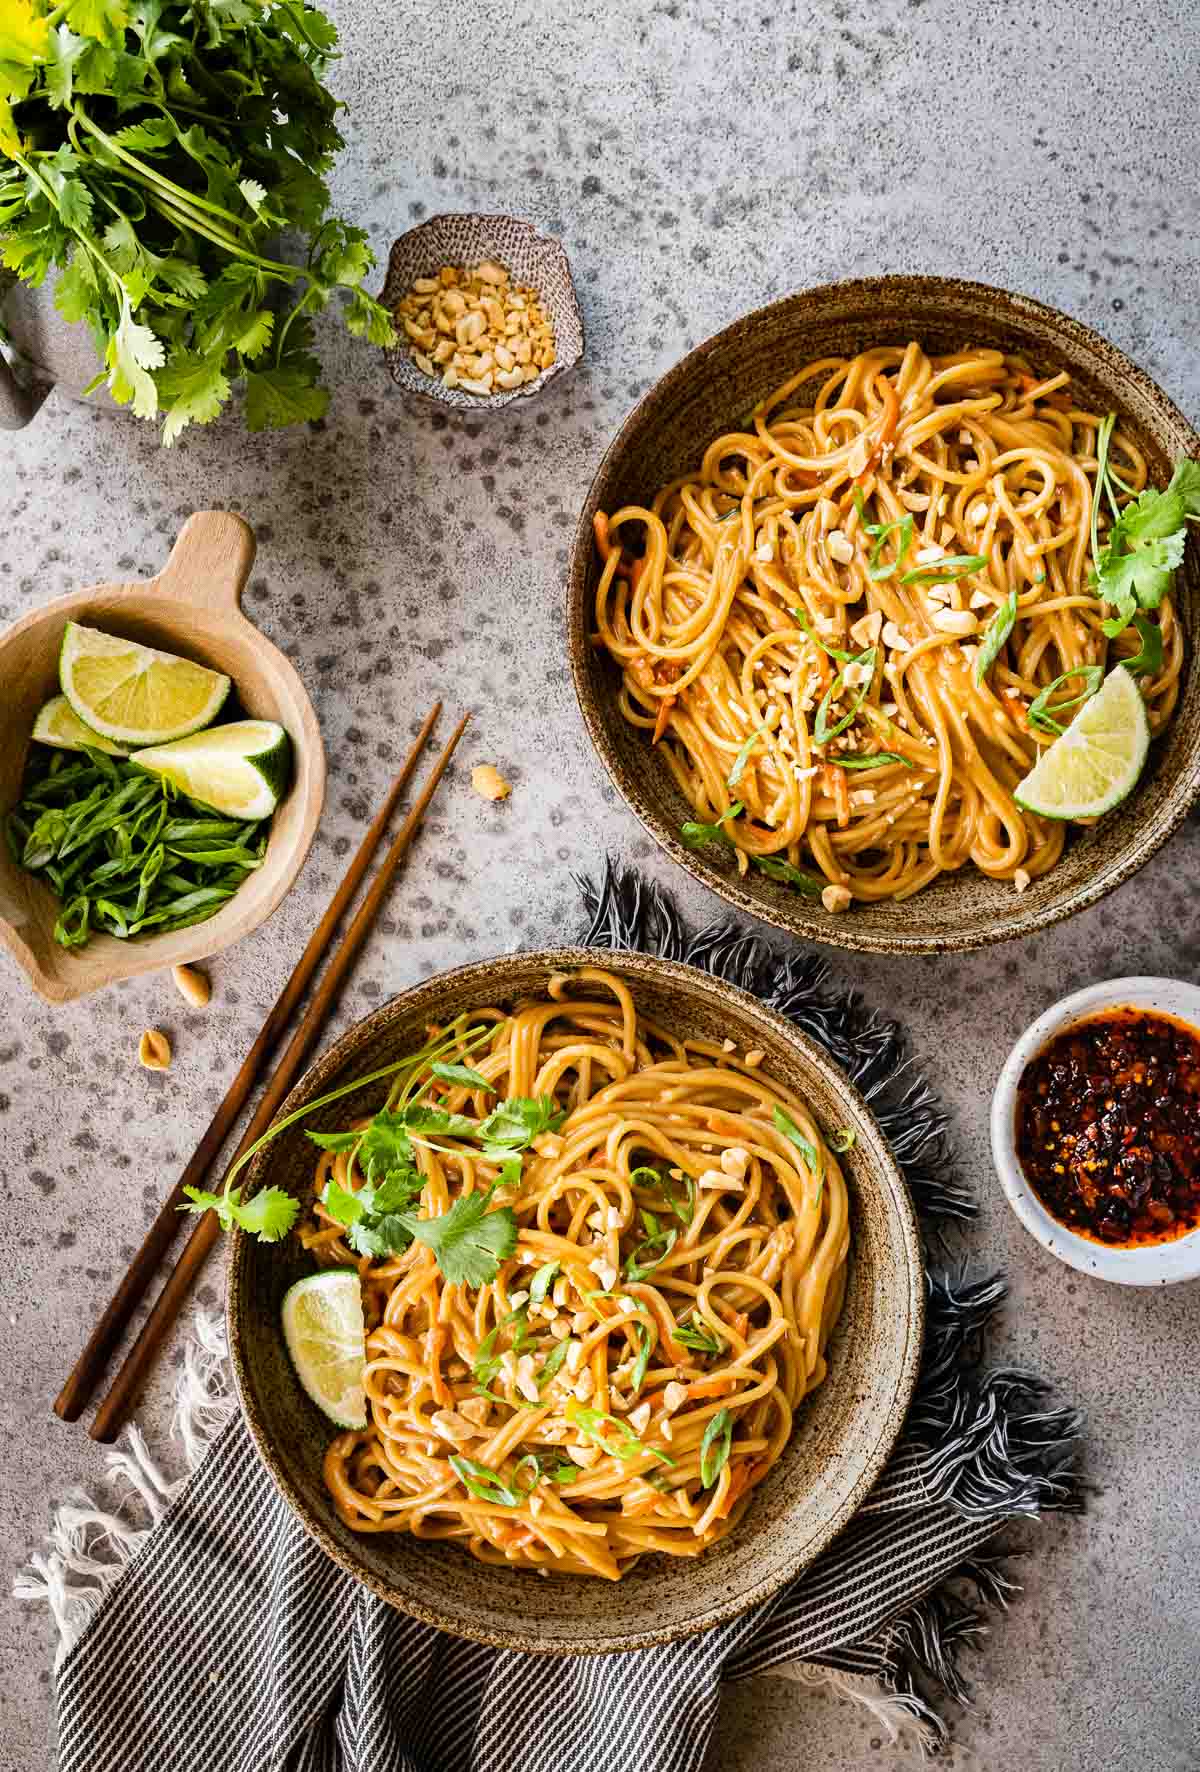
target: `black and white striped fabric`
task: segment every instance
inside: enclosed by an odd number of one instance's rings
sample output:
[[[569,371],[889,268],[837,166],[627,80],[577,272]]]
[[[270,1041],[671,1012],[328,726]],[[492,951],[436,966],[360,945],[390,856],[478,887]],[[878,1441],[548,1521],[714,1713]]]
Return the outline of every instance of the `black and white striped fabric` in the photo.
[[[1013,1516],[1079,1507],[1075,1412],[1042,1407],[1042,1383],[1022,1371],[981,1372],[977,1344],[1005,1292],[1000,1279],[930,1274],[927,1343],[918,1394],[898,1450],[856,1520],[802,1578],[762,1607],[701,1637],[633,1654],[548,1661],[456,1640],[393,1611],[331,1563],[296,1523],[261,1466],[240,1419],[231,1422],[66,1658],[58,1674],[59,1772],[606,1772],[699,1772],[715,1725],[721,1684],[794,1663],[878,1681],[928,1724],[937,1692],[966,1696],[957,1653],[980,1629],[980,1607],[1005,1604],[1012,1588],[988,1544]],[[973,1209],[950,1172],[942,1119],[926,1085],[908,1078],[900,1030],[824,989],[826,965],[810,955],[787,960],[729,924],[690,937],[664,894],[610,867],[599,890],[582,881],[593,946],[653,949],[744,984],[824,1042],[870,1098],[902,1162],[926,1227],[935,1237]]]

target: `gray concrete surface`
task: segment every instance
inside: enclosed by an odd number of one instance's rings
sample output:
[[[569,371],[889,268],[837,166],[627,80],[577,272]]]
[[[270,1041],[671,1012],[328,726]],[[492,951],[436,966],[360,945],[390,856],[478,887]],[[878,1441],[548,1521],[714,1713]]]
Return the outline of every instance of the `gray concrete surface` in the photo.
[[[338,1030],[412,981],[455,962],[558,936],[576,921],[570,869],[596,866],[606,845],[668,877],[693,917],[712,915],[716,901],[671,875],[612,792],[583,739],[562,650],[563,569],[573,516],[606,440],[633,399],[685,349],[748,307],[832,276],[905,268],[964,273],[1038,295],[1106,331],[1199,419],[1196,116],[1200,52],[1189,8],[958,3],[594,4],[383,8],[339,0],[346,53],[333,78],[350,105],[335,194],[370,229],[377,249],[423,214],[476,207],[512,210],[563,236],[575,268],[590,341],[583,372],[530,411],[468,425],[403,410],[376,354],[321,331],[337,397],[323,429],[254,439],[225,422],[163,454],[149,431],[52,400],[28,432],[0,440],[0,615],[5,621],[78,584],[156,569],[187,512],[216,504],[245,512],[261,539],[249,613],[293,656],[315,697],[332,765],[328,806],[315,850],[287,904],[257,936],[213,963],[213,1008],[188,1013],[165,978],[140,980],[61,1010],[34,1001],[9,965],[0,966],[0,1187],[4,1581],[45,1527],[50,1498],[99,1472],[98,1450],[49,1411],[66,1368],[289,969],[419,716],[436,693],[477,713],[464,758],[341,1005]],[[834,961],[835,975],[902,1015],[953,1113],[963,1159],[983,1202],[976,1251],[1009,1274],[1013,1293],[994,1353],[1036,1365],[1089,1412],[1088,1466],[1099,1490],[1090,1518],[1026,1534],[1025,1590],[975,1657],[976,1706],[958,1718],[949,1766],[1037,1772],[1184,1772],[1199,1765],[1200,1430],[1194,1396],[1200,1289],[1148,1296],[1087,1282],[1052,1262],[1015,1223],[993,1182],[984,1139],[989,1085],[1015,1033],[1054,997],[1087,981],[1135,969],[1198,976],[1196,932],[1163,913],[1171,889],[1200,867],[1200,828],[1193,824],[1124,890],[1072,924],[1037,940],[958,960]],[[906,1765],[851,1708],[761,1679],[728,1695],[712,1765],[742,1772],[835,1772]],[[16,1772],[49,1765],[49,1629],[10,1602],[0,1602],[0,1763]],[[468,767],[496,760],[517,784],[509,804],[490,808],[462,789]],[[136,1068],[137,1035],[149,1023],[169,1030],[178,1056],[166,1077]],[[170,1371],[161,1369],[141,1410],[150,1437],[163,1435]],[[216,1302],[222,1278],[215,1264],[201,1296]]]

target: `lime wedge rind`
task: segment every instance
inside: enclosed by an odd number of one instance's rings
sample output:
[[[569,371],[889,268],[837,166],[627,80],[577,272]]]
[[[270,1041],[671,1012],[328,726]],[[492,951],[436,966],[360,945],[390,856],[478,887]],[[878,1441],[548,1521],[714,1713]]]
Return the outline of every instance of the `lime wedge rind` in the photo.
[[[1143,697],[1132,674],[1120,666],[1109,673],[1096,695],[1086,701],[1064,732],[1042,754],[1033,770],[1018,784],[1013,795],[1019,805],[1036,815],[1056,820],[1093,819],[1113,809],[1126,798],[1138,781],[1148,754],[1151,735]]]
[[[246,720],[218,726],[171,743],[133,751],[131,761],[144,770],[167,778],[178,790],[227,817],[255,820],[271,816],[286,788],[290,772],[290,741],[283,727],[272,721]]]
[[[31,735],[35,741],[59,749],[80,751],[87,746],[121,759],[127,755],[126,750],[90,728],[80,719],[65,696],[60,694],[46,703],[36,717]]]
[[[366,1426],[364,1375],[366,1361],[365,1328],[358,1271],[342,1268],[323,1271],[295,1282],[284,1296],[281,1313],[284,1340],[298,1378],[306,1394],[330,1421],[347,1430]]]
[[[59,687],[78,718],[91,730],[128,749],[169,742],[203,729],[215,720],[231,691],[230,678],[191,661],[78,623],[67,622],[59,654]]]

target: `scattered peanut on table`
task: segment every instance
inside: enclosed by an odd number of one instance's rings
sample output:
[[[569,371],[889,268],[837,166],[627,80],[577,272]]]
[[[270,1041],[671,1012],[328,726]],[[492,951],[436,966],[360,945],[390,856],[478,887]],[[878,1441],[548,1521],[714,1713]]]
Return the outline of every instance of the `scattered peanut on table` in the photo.
[[[160,1029],[148,1029],[142,1034],[138,1050],[139,1063],[148,1070],[163,1071],[169,1068],[172,1058],[172,1049],[167,1037]]]
[[[480,797],[492,801],[498,801],[507,798],[511,792],[511,785],[491,763],[479,764],[472,770],[471,779],[472,788]]]
[[[211,984],[207,975],[195,967],[184,965],[176,965],[172,970],[172,977],[179,992],[190,1005],[197,1008],[207,1006],[211,997]]]
[[[532,381],[554,364],[556,354],[554,328],[534,288],[513,284],[509,272],[495,261],[487,260],[471,268],[444,265],[437,273],[416,279],[395,310],[396,323],[408,342],[411,357],[421,371],[448,387],[460,387],[479,396],[512,390]]]

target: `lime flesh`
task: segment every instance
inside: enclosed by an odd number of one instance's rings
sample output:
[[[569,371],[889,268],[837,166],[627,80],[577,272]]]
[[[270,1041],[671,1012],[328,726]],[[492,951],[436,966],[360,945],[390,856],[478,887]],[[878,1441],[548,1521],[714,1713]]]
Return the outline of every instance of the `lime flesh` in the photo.
[[[92,730],[116,744],[130,749],[175,740],[213,723],[231,689],[230,678],[189,660],[69,621],[64,632],[59,659],[60,688],[77,717]]]
[[[218,726],[175,742],[133,752],[130,759],[140,767],[167,778],[176,788],[228,817],[253,820],[271,816],[287,783],[290,767],[290,740],[282,727],[272,721],[248,720]]]
[[[78,718],[65,696],[58,695],[45,704],[37,715],[32,732],[32,738],[41,743],[60,749],[79,751],[87,746],[107,754],[123,758],[127,753],[120,747],[88,727]]]
[[[1108,673],[1097,693],[1086,701],[1064,732],[1042,754],[1033,770],[1018,785],[1013,794],[1018,804],[1039,816],[1062,820],[1095,818],[1109,811],[1125,799],[1138,780],[1145,763],[1151,736],[1144,702],[1134,677],[1121,666]]]
[[[282,1325],[286,1346],[304,1391],[329,1419],[342,1428],[360,1428],[366,1426],[366,1408],[363,1382],[366,1359],[365,1332],[359,1277],[354,1269],[334,1269],[311,1275],[293,1284],[285,1295],[282,1307]]]

